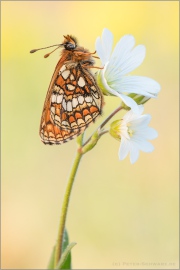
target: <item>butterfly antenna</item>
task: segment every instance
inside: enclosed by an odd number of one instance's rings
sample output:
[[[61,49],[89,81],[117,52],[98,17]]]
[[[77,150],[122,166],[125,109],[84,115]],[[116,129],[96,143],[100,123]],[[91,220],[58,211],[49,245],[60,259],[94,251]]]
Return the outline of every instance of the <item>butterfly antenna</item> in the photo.
[[[56,44],[58,45],[54,45],[46,47],[35,49],[31,50],[30,53],[34,53],[39,50],[46,49],[51,47],[58,46],[54,51],[59,48],[59,47],[63,45],[64,44]],[[53,51],[52,50],[52,52],[53,52]]]
[[[49,53],[44,55],[44,59],[45,58],[49,57],[49,55],[59,48],[61,45],[59,45],[59,46]]]

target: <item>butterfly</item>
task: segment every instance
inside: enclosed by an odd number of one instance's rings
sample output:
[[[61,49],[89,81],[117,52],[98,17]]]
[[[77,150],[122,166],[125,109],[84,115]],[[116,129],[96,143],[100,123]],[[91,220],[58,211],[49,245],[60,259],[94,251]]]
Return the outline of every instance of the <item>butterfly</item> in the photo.
[[[98,116],[102,114],[103,98],[101,91],[98,86],[94,77],[90,71],[90,68],[94,68],[94,62],[93,58],[99,58],[92,55],[88,50],[78,46],[76,38],[70,35],[64,36],[64,40],[62,44],[54,45],[52,46],[58,46],[55,50],[61,46],[64,47],[61,53],[61,58],[57,64],[49,86],[44,105],[41,118],[39,134],[41,139],[44,144],[62,144],[71,140],[83,133],[90,123],[93,123]],[[36,51],[44,48],[31,50],[31,54]],[[45,55],[44,57],[48,57],[53,51],[50,53]]]

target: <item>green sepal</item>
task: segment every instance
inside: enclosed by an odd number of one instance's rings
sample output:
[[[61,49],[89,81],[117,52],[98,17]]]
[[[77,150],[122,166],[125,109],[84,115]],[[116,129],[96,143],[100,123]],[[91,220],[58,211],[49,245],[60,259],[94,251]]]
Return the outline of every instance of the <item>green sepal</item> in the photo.
[[[77,137],[76,141],[79,146],[82,146],[83,142],[83,139],[84,133],[83,133]]]
[[[111,123],[109,131],[110,135],[119,141],[120,141],[121,137],[120,139],[120,124],[121,120],[116,120]]]
[[[150,98],[151,97],[148,97],[141,95],[133,93],[132,93],[128,95],[130,97],[139,105],[146,103]]]

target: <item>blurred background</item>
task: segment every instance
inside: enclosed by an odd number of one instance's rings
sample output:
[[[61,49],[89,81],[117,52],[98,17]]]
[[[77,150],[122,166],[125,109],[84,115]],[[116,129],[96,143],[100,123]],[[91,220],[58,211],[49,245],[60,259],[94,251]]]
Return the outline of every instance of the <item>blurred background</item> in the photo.
[[[61,43],[65,34],[72,34],[78,38],[79,44],[93,52],[96,38],[100,36],[105,26],[114,33],[114,44],[125,34],[135,35],[136,44],[145,44],[147,51],[145,62],[132,73],[150,77],[161,83],[162,89],[157,99],[149,101],[145,106],[145,112],[152,115],[150,126],[156,129],[160,135],[152,142],[156,149],[152,154],[140,153],[140,157],[134,165],[130,164],[129,157],[120,162],[118,158],[119,143],[107,134],[100,140],[95,148],[84,156],[80,165],[71,196],[67,222],[70,241],[78,242],[72,252],[72,267],[76,269],[178,269],[178,143],[179,129],[178,118],[179,94],[178,90],[179,78],[179,56],[178,1],[98,1],[1,1],[1,11],[2,51],[1,55],[2,71],[1,83],[2,95],[1,107],[2,119],[2,262],[1,269],[46,269],[50,254],[56,240],[62,200],[68,176],[76,150],[76,140],[60,146],[46,146],[41,142],[38,134],[41,114],[47,89],[60,54],[59,49],[45,60],[42,56],[52,50],[40,51],[33,55],[28,52],[32,49]],[[106,97],[103,116],[87,130],[87,137],[119,103],[119,99],[115,97]]]

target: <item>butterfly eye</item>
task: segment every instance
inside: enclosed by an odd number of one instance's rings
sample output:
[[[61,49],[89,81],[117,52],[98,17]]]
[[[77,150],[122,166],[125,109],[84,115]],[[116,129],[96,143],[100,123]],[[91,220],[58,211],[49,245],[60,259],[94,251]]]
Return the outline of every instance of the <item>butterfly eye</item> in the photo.
[[[65,49],[70,50],[76,49],[74,48],[77,46],[74,46],[76,45],[68,42],[65,44],[64,45]]]

